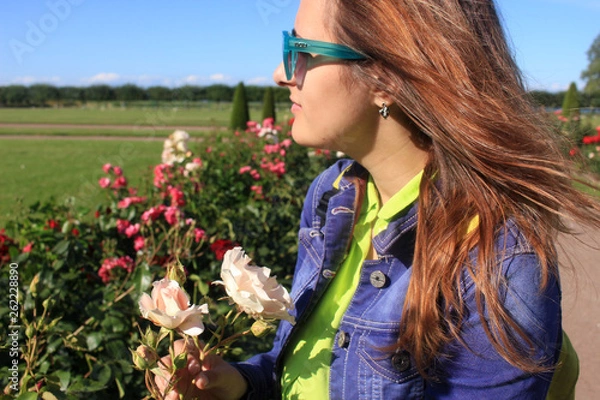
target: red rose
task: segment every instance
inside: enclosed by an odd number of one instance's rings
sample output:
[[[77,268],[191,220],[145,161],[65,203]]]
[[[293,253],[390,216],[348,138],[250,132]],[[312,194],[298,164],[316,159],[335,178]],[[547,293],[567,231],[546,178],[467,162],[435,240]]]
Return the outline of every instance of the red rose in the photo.
[[[229,240],[223,239],[218,239],[212,244],[211,244],[210,248],[215,254],[218,261],[223,260],[225,253],[229,250],[239,245]]]

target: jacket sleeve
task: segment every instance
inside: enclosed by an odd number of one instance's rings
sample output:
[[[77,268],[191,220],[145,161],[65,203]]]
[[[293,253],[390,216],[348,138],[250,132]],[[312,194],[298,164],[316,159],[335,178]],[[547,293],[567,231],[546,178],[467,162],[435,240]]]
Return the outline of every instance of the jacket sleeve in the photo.
[[[540,290],[541,271],[539,257],[524,244],[524,239],[517,236],[506,240],[514,242],[510,245],[514,250],[502,260],[503,282],[501,296],[505,310],[526,334],[531,339],[531,343],[525,343],[514,331],[512,340],[528,351],[531,358],[550,368],[549,372],[535,374],[527,373],[505,361],[492,345],[487,336],[476,305],[474,293],[474,285],[466,286],[464,291],[468,314],[462,327],[462,338],[465,344],[453,343],[445,352],[448,356],[441,359],[436,371],[440,379],[429,387],[429,397],[439,399],[473,399],[477,398],[504,399],[545,399],[552,377],[551,369],[557,361],[562,341],[560,298],[560,290],[558,278],[553,275],[543,290]]]
[[[269,352],[256,355],[245,361],[233,364],[247,380],[249,388],[246,399],[251,400],[276,398],[278,385],[275,368],[277,359],[293,327],[288,321],[281,321],[275,337],[273,347]],[[329,189],[335,180],[349,164],[349,160],[339,161],[319,175],[311,184],[305,198],[300,223],[300,229],[312,229],[316,220],[315,211],[319,203],[319,199],[323,192]],[[294,276],[304,263],[301,248],[300,247],[295,269]],[[298,307],[291,313],[297,318]],[[291,285],[293,293],[295,279]]]

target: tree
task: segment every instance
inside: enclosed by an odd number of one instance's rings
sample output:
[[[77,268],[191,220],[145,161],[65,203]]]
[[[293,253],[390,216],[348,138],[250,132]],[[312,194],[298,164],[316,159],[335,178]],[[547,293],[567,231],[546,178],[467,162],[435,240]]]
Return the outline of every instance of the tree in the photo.
[[[115,91],[115,96],[117,100],[122,101],[128,101],[145,100],[147,97],[145,90],[133,84],[126,84],[116,88]]]
[[[85,88],[69,86],[59,87],[58,90],[60,99],[63,103],[63,105],[72,105],[78,103],[76,102],[81,102],[85,101]]]
[[[59,100],[59,91],[53,86],[46,84],[36,84],[29,87],[29,94],[28,94],[30,101],[33,105],[43,107],[48,105],[48,102],[55,101]]]
[[[587,81],[584,90],[585,93],[590,94],[596,94],[600,93],[600,35],[598,35],[592,44],[590,48],[587,53],[589,64],[588,68],[582,72],[581,77],[583,80]]]
[[[29,99],[28,88],[22,85],[10,85],[5,88],[4,93],[5,104],[10,107],[21,106],[25,106],[29,104]]]
[[[246,129],[249,118],[249,113],[248,104],[245,91],[245,87],[242,81],[237,86],[234,93],[233,102],[233,107],[232,111],[231,116],[230,128],[235,129]]]
[[[173,96],[172,91],[168,87],[160,86],[153,86],[146,89],[146,92],[148,99],[156,101],[167,101],[172,100]]]
[[[262,115],[263,119],[270,118],[276,119],[276,112],[275,108],[274,95],[272,87],[267,87],[264,94],[263,101],[263,111]]]
[[[580,106],[579,97],[578,91],[575,82],[571,83],[563,101],[562,108],[562,115],[568,118],[573,117],[579,114],[579,110]]]
[[[86,88],[85,93],[85,97],[87,101],[109,101],[115,99],[115,92],[113,88],[107,85],[100,84],[102,85],[94,85]]]
[[[204,99],[217,102],[226,101],[231,101],[233,93],[233,91],[231,87],[221,84],[216,84],[206,87],[205,92],[206,93]]]

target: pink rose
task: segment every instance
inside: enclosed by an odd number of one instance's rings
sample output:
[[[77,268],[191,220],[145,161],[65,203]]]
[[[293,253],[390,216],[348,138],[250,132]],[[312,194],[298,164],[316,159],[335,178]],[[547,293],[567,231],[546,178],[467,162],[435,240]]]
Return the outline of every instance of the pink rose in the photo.
[[[140,237],[139,235],[134,238],[134,250],[138,251],[144,248],[145,246],[145,240],[141,235]]]
[[[102,168],[104,172],[108,174],[108,172],[109,174],[112,168],[112,165],[109,163],[105,163],[107,164],[104,164]]]
[[[249,166],[244,166],[240,168],[239,171],[240,174],[243,174],[250,171],[252,168]]]
[[[34,244],[33,242],[29,242],[28,244],[23,247],[22,251],[23,253],[27,253],[31,252],[32,249]]]
[[[179,209],[176,207],[170,206],[172,207],[167,207],[165,213],[164,213],[166,221],[171,225],[174,225],[178,223],[179,217]]]
[[[169,194],[171,198],[171,205],[181,207],[185,205],[185,201],[184,194],[181,190],[175,187],[170,187],[169,190]]]
[[[255,180],[259,180],[260,178],[260,173],[255,169],[254,169],[250,171],[250,173],[251,177]]]
[[[260,185],[254,185],[250,187],[250,190],[255,193],[255,196],[260,199],[264,198],[263,197],[263,187]]]
[[[208,305],[190,305],[189,297],[176,281],[165,279],[153,283],[153,288],[150,296],[144,292],[139,302],[139,305],[142,316],[157,325],[169,329],[179,329],[185,334],[193,336],[199,336],[204,330],[203,319],[203,315],[208,314]]]
[[[138,234],[140,229],[140,224],[138,223],[134,224],[132,224],[127,227],[124,232],[127,237],[130,238]]]
[[[103,263],[98,272],[99,277],[101,278],[104,283],[107,283],[113,279],[112,269],[119,267],[130,273],[134,270],[134,261],[128,256],[123,256],[119,258],[109,258],[104,260]]]
[[[122,168],[117,166],[116,165],[113,169],[114,174],[117,176],[122,176],[123,172]]]
[[[102,178],[100,178],[98,182],[100,187],[102,188],[106,188],[110,186],[111,182],[110,178],[104,177]]]
[[[134,196],[130,197],[127,197],[120,201],[118,203],[117,207],[120,208],[128,208],[130,205],[135,204],[144,203],[142,202],[146,201],[146,197],[139,197]]]
[[[195,239],[194,239],[196,243],[198,243],[204,238],[206,234],[204,230],[199,228],[194,228],[194,233]]]
[[[152,207],[148,210],[143,213],[140,219],[144,222],[148,222],[152,220],[153,221],[159,218],[165,210],[167,208],[162,204],[156,207]]]
[[[283,319],[295,323],[294,317],[289,314],[288,310],[294,309],[290,296],[286,289],[278,283],[275,277],[270,277],[270,268],[249,265],[251,260],[244,252],[240,246],[227,251],[224,257],[220,276],[222,280],[214,283],[223,285],[229,297],[243,311],[254,318],[272,318]]]
[[[119,176],[115,181],[112,186],[113,189],[118,189],[123,188],[127,186],[127,181],[125,177],[121,176]]]
[[[130,221],[126,220],[118,219],[116,222],[116,226],[119,233],[121,234],[125,233],[126,229],[130,226]]]

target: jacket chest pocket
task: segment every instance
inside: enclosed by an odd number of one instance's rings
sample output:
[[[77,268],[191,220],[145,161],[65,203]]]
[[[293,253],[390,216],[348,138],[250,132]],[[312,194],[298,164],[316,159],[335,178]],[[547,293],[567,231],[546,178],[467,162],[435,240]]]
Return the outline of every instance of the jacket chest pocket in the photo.
[[[394,344],[398,334],[397,330],[383,330],[379,331],[369,330],[361,334],[357,347],[358,361],[357,365],[358,399],[423,399],[424,382],[414,365],[409,353],[402,351],[394,353],[382,350],[383,348]]]

